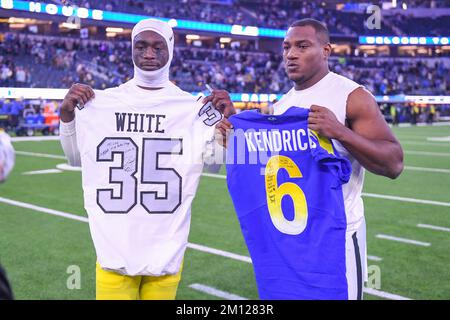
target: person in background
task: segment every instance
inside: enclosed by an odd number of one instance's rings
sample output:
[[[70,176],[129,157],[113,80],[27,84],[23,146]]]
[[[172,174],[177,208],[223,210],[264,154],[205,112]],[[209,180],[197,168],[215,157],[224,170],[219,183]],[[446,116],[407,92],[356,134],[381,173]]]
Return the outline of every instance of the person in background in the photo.
[[[9,135],[0,128],[0,183],[5,181],[11,172],[14,166],[15,162],[15,153]],[[13,294],[10,283],[7,278],[5,271],[0,264],[0,300],[13,300]]]
[[[19,122],[19,118],[24,107],[22,101],[22,99],[15,99],[17,100],[13,100],[10,105],[10,126],[14,129],[18,126]]]
[[[308,129],[327,139],[332,139],[337,151],[351,163],[352,171],[349,183],[342,186],[346,217],[345,246],[346,286],[341,287],[348,292],[341,292],[333,298],[339,299],[345,297],[351,300],[361,300],[363,296],[363,283],[367,278],[366,227],[362,194],[365,170],[393,179],[397,178],[403,170],[403,149],[387,124],[373,95],[361,85],[345,77],[330,71],[328,60],[332,50],[328,28],[321,22],[314,19],[303,19],[293,23],[287,32],[283,42],[283,59],[287,75],[295,86],[274,105],[274,116],[282,115],[293,107],[308,108]],[[277,288],[276,299],[290,299],[300,297],[318,298],[311,291],[305,290],[303,295],[291,290],[293,283],[299,284],[297,288],[301,288],[305,281],[298,271],[301,270],[295,255],[282,255],[281,265],[294,267],[288,270],[296,270],[289,275],[283,274],[284,279],[288,279],[284,288]],[[223,138],[218,140],[225,146],[232,124],[225,117],[216,127]],[[269,272],[261,275],[260,279],[266,280],[273,275]],[[256,243],[265,251],[268,246],[264,243]],[[305,283],[315,288],[315,280],[311,277],[311,283]],[[279,235],[271,237],[274,243],[279,244],[276,240]],[[280,256],[281,250],[271,258],[276,259]],[[263,287],[267,282],[256,282]],[[260,294],[266,295],[265,291],[261,289]]]
[[[390,109],[390,113],[392,118],[392,124],[395,125],[393,126],[398,125],[398,113],[397,109],[395,105],[391,105]]]
[[[431,124],[434,122],[435,118],[436,110],[434,105],[430,105],[428,111],[428,117],[427,121],[430,125]]]

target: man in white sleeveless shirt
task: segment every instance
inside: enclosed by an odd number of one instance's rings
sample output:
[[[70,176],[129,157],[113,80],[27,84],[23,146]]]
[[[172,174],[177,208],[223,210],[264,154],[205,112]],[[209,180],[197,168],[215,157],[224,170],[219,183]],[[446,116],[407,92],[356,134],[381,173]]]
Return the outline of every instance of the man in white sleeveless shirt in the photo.
[[[363,280],[367,280],[367,271],[364,209],[361,195],[364,181],[364,168],[375,174],[395,179],[403,170],[403,153],[402,148],[385,121],[372,94],[354,81],[329,71],[328,59],[332,50],[328,30],[321,22],[313,19],[303,19],[293,23],[288,30],[283,43],[283,58],[286,72],[290,80],[294,81],[294,87],[275,104],[272,111],[275,114],[282,114],[290,107],[294,106],[306,108],[310,108],[309,128],[323,136],[332,139],[339,153],[348,158],[352,165],[352,174],[349,182],[342,186],[347,217],[346,259],[348,290],[348,299],[362,299]],[[226,118],[216,127],[225,137],[232,126]]]

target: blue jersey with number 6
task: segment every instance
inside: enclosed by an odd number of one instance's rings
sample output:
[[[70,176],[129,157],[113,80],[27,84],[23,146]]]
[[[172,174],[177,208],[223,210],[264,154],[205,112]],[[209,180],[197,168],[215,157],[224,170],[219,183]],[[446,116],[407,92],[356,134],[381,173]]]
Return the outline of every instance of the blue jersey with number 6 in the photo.
[[[347,299],[347,288],[345,251],[346,217],[341,185],[349,181],[351,170],[351,165],[348,160],[338,154],[331,141],[318,135],[313,131],[308,130],[308,109],[293,107],[281,115],[270,116],[248,111],[233,116],[229,119],[234,127],[234,133],[230,136],[227,154],[227,184],[253,264],[259,293],[261,299]]]

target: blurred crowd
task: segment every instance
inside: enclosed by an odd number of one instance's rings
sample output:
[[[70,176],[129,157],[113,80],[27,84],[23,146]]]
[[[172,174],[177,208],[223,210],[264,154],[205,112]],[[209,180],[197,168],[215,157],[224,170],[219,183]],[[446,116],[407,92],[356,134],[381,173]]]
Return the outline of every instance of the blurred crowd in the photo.
[[[280,29],[286,29],[290,22],[303,18],[315,18],[327,24],[332,34],[336,34],[353,36],[359,34],[382,35],[441,35],[446,36],[450,26],[449,16],[424,20],[420,18],[415,18],[407,14],[398,14],[394,16],[383,15],[382,20],[382,29],[367,29],[363,21],[369,16],[364,12],[348,12],[336,9],[336,5],[317,0],[313,1],[297,0],[237,0],[223,1],[219,4],[213,1],[199,0],[168,0],[164,1],[148,0],[128,0],[124,1],[112,0],[91,1],[87,0],[74,0],[73,3],[83,7],[100,9],[109,11],[128,12],[138,14],[145,14],[151,16],[230,24],[237,24]],[[409,8],[450,8],[450,0],[407,0],[398,2],[398,6],[405,2]],[[381,6],[381,1],[370,1]]]
[[[381,59],[353,59],[341,58],[332,63],[332,69],[336,72],[364,85],[368,90],[377,95],[413,94],[424,95],[446,95],[450,90],[450,76],[447,71],[448,69],[443,59],[391,59],[387,58]]]
[[[67,88],[76,82],[87,84],[95,88],[103,89],[121,84],[133,76],[130,41],[105,41],[70,39],[55,37],[31,36],[20,36],[16,34],[7,34],[3,42],[0,42],[0,86]],[[286,93],[292,86],[284,71],[281,53],[260,52],[251,47],[205,48],[192,46],[176,46],[171,69],[171,80],[186,91],[195,92],[204,90],[205,83],[234,92],[269,93]],[[375,95],[416,94],[440,95],[450,92],[450,76],[448,72],[448,58],[433,59],[427,58],[402,58],[333,56],[330,60],[330,69],[364,85]]]
[[[44,135],[52,134],[57,135],[59,132],[59,107],[60,101],[52,100],[33,99],[33,100],[19,98],[17,99],[0,99],[0,131],[14,132],[18,136],[28,135],[29,136],[34,135],[38,132]],[[450,105],[434,105],[422,106],[415,104],[395,103],[380,103],[380,109],[387,122],[393,125],[397,125],[401,123],[409,123],[413,125],[420,123],[432,123],[438,121],[446,121],[450,120]]]
[[[414,8],[446,8],[450,7],[450,1],[446,0],[409,0],[407,3],[409,7]]]
[[[0,99],[0,131],[5,130],[8,132],[13,132],[17,135],[32,135],[36,132],[40,132],[45,135],[52,134],[58,134],[59,130],[59,109],[58,111],[59,101],[44,100],[38,99],[28,100],[19,98],[17,99]]]

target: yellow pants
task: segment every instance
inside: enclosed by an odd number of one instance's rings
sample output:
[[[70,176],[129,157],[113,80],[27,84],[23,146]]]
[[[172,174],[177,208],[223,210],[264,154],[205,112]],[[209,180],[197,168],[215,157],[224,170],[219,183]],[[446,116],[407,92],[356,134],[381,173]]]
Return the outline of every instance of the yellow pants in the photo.
[[[175,300],[177,290],[181,277],[181,270],[176,274],[156,277],[152,276],[128,276],[109,271],[103,270],[97,262],[96,267],[96,300]]]

